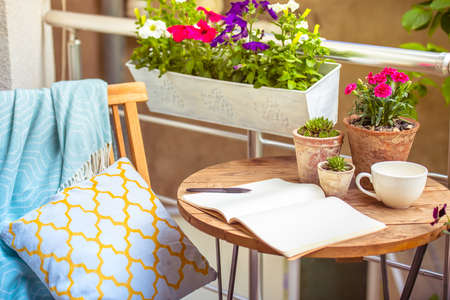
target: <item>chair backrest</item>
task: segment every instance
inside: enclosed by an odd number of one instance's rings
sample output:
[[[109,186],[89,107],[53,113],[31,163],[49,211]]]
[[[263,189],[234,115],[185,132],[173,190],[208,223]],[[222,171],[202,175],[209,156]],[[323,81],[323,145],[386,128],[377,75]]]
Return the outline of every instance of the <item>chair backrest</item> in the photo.
[[[137,170],[150,186],[150,180],[141,129],[138,116],[137,106],[136,102],[145,102],[148,98],[145,84],[141,82],[130,82],[132,83],[113,84],[108,86],[108,104],[111,108],[112,112],[112,119],[118,151],[119,157],[123,157],[127,156],[125,144],[124,133],[121,124],[119,112],[119,106],[123,106],[123,108],[131,157],[133,163]],[[110,159],[111,163],[115,161],[113,152],[111,152]]]

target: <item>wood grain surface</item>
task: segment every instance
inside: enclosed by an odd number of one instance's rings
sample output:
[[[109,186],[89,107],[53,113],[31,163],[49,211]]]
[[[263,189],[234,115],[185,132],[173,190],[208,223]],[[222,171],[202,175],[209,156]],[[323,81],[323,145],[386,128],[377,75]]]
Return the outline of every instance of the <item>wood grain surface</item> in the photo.
[[[441,223],[431,227],[433,207],[446,203],[450,206],[450,192],[446,187],[432,179],[428,179],[425,189],[421,197],[409,209],[394,209],[386,207],[380,202],[363,194],[352,184],[349,191],[343,200],[364,214],[386,224],[387,228],[379,232],[331,245],[305,256],[309,257],[338,258],[352,258],[407,250],[430,242],[438,238],[445,226]],[[187,188],[196,187],[228,187],[271,178],[280,178],[293,182],[298,182],[297,167],[295,157],[270,157],[247,160],[233,161],[212,166],[196,172],[184,180],[178,188],[178,205],[180,213],[191,225],[208,234],[238,245],[257,250],[264,253],[277,254],[274,250],[259,240],[238,224],[228,224],[216,217],[198,209],[181,200]],[[310,224],[314,226],[330,227],[334,224],[327,224],[325,220],[317,220],[317,224]],[[281,235],[284,228],[280,228]]]

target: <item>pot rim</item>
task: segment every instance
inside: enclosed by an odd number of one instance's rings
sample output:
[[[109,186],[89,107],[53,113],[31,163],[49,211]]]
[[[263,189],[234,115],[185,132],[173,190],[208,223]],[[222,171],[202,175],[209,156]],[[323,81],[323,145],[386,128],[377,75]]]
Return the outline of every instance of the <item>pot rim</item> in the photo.
[[[293,135],[304,139],[315,140],[321,140],[325,141],[329,140],[338,139],[345,134],[344,133],[342,130],[335,129],[339,132],[339,135],[337,136],[324,138],[316,137],[312,137],[304,136],[299,134],[298,131],[301,127],[299,127],[293,130]]]
[[[351,173],[353,173],[355,170],[355,166],[354,164],[350,162],[345,162],[353,168],[351,169],[346,171],[338,172],[331,170],[324,169],[322,166],[323,165],[328,162],[326,161],[322,161],[318,163],[317,168],[320,169],[325,172],[335,174],[340,174],[345,175]]]
[[[347,129],[351,129],[355,131],[364,132],[373,135],[407,135],[412,134],[417,132],[420,127],[420,123],[416,120],[409,118],[405,117],[401,117],[398,119],[403,119],[414,124],[414,127],[410,129],[401,131],[377,131],[371,130],[361,127],[356,126],[350,123],[350,119],[355,119],[355,116],[348,116],[343,119],[343,122]]]

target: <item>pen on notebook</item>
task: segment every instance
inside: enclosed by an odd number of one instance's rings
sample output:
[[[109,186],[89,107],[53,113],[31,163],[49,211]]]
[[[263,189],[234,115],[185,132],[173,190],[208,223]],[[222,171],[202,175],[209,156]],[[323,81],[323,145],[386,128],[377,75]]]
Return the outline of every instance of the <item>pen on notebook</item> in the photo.
[[[242,188],[187,188],[186,191],[191,192],[203,192],[222,193],[245,193],[251,191],[250,189]]]

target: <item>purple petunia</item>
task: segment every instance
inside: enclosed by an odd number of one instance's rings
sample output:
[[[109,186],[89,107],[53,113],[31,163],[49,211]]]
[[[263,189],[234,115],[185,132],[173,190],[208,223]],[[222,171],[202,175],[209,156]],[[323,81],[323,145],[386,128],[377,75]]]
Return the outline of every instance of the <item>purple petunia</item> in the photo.
[[[273,9],[269,7],[270,3],[269,1],[265,0],[261,1],[260,0],[260,4],[263,9],[268,12],[273,19],[276,20],[279,18]]]
[[[235,2],[231,2],[231,8],[227,13],[227,15],[231,14],[234,15],[243,16],[241,15],[245,12],[248,12],[248,8],[249,0],[244,0],[246,1]]]
[[[446,210],[447,204],[444,204],[442,208],[440,210],[438,206],[433,209],[433,215],[434,221],[429,224],[433,225],[437,224],[442,217],[446,214]]]
[[[260,42],[249,42],[242,44],[242,46],[244,49],[254,51],[254,52],[267,50],[270,46],[267,44]]]

